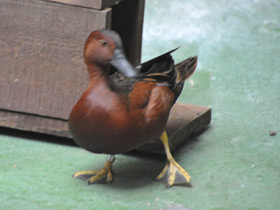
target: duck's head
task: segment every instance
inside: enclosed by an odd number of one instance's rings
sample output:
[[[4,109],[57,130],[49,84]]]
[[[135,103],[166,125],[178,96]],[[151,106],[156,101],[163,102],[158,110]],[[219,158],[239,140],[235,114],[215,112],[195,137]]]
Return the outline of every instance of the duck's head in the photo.
[[[119,35],[115,32],[110,30],[98,30],[92,32],[89,36],[85,44],[84,53],[84,57],[86,65],[96,65],[102,67],[106,66],[111,65],[127,77],[130,78],[136,77],[139,75],[137,69],[133,68],[126,58],[124,52],[121,39]],[[102,68],[105,69],[107,68]]]

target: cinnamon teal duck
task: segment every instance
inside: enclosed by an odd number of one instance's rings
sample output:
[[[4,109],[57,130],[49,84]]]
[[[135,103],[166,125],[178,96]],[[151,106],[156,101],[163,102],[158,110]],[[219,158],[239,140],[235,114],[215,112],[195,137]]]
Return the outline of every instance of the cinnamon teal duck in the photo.
[[[190,183],[191,179],[190,175],[175,161],[170,152],[167,135],[165,129],[168,119],[170,110],[181,92],[185,81],[195,70],[197,63],[197,57],[191,57],[175,66],[171,54],[174,50],[153,59],[135,68],[126,59],[122,45],[121,39],[116,32],[109,30],[98,30],[91,33],[85,44],[84,51],[84,59],[89,75],[89,83],[88,87],[76,104],[72,110],[69,119],[69,128],[74,140],[78,145],[87,150],[94,153],[104,153],[108,155],[104,168],[100,170],[79,171],[72,176],[76,177],[86,176],[89,184],[105,179],[107,183],[113,181],[113,164],[116,154],[126,153],[143,145],[160,139],[164,146],[167,158],[167,164],[157,178],[166,180],[166,186],[169,187],[176,184],[181,184]]]

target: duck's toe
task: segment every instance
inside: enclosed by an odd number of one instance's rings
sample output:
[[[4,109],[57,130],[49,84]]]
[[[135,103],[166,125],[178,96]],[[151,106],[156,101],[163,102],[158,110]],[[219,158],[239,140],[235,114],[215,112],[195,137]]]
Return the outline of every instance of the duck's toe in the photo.
[[[158,180],[162,179],[165,183],[166,184],[166,188],[168,188],[174,185],[181,185],[186,184],[190,186],[191,186],[191,178],[189,174],[173,159],[169,160],[165,167],[156,179]]]
[[[73,176],[74,178],[78,178],[87,181],[89,185],[90,184],[100,181],[104,181],[108,183],[111,183],[113,180],[113,167],[114,157],[109,155],[104,167],[105,168],[103,168],[99,170],[94,170],[80,171],[74,174]]]

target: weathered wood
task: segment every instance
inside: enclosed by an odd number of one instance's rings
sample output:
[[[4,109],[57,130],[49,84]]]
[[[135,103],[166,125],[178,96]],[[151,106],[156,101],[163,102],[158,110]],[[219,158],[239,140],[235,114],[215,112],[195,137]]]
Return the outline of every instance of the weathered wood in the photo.
[[[211,110],[210,108],[192,105],[189,105],[176,103],[172,109],[170,115],[166,128],[169,139],[169,143],[171,151],[184,141],[187,141],[191,136],[191,135],[199,132],[203,129],[208,126],[211,120]],[[43,118],[39,116],[35,115],[31,115],[0,110],[0,126],[12,128],[20,130],[29,131],[40,133],[53,135],[62,137],[71,138],[68,128],[68,121],[59,119],[47,118]],[[164,148],[159,140],[154,143],[145,145],[138,149],[138,151],[153,153],[164,154]]]
[[[4,110],[0,110],[0,126],[14,129],[19,130],[28,131],[45,134],[69,138],[71,138],[71,136],[68,129],[68,121],[66,120],[57,119],[38,116],[39,115],[31,115],[24,113],[20,113]]]
[[[74,104],[81,95],[87,85],[87,72],[83,60],[83,49],[84,43],[87,37],[92,30],[102,28],[109,28],[111,25],[111,9],[107,9],[99,11],[36,0],[21,1],[13,0],[1,0],[0,5],[1,29],[0,38],[1,55],[0,58],[1,67],[0,86],[0,108],[2,109],[25,113],[38,115],[66,120]]]
[[[122,0],[48,0],[46,1],[56,2],[64,4],[74,5],[79,6],[91,8],[98,9],[103,9],[107,7],[110,7],[120,2]]]
[[[87,86],[87,74],[83,60],[83,48],[85,40],[91,31],[102,28],[111,28],[112,24],[112,9],[108,8],[100,11],[71,5],[66,5],[43,1],[33,0],[24,1],[16,0],[2,0],[0,4],[1,31],[0,38],[1,55],[0,60],[1,65],[0,88],[0,109],[23,113],[38,115],[58,119],[66,120],[73,106]],[[114,29],[117,30],[117,25],[125,25],[121,32],[123,34],[128,34],[129,36],[124,36],[124,47],[131,62],[137,65],[140,63],[141,52],[144,0],[137,0],[132,4],[127,4],[125,0],[113,9],[115,12]],[[127,13],[131,16],[125,19],[118,17],[119,12],[116,10],[120,10],[122,15]],[[103,1],[104,4],[110,4],[114,1]]]

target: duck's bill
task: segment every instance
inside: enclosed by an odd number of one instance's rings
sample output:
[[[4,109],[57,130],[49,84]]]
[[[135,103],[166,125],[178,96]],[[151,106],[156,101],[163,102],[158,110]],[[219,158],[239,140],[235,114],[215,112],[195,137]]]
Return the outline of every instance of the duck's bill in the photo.
[[[120,72],[126,76],[126,77],[131,78],[139,77],[139,75],[138,71],[134,68],[132,66],[128,61],[125,56],[123,50],[121,49],[116,48],[114,52],[114,57],[110,62],[110,64],[114,67]]]

